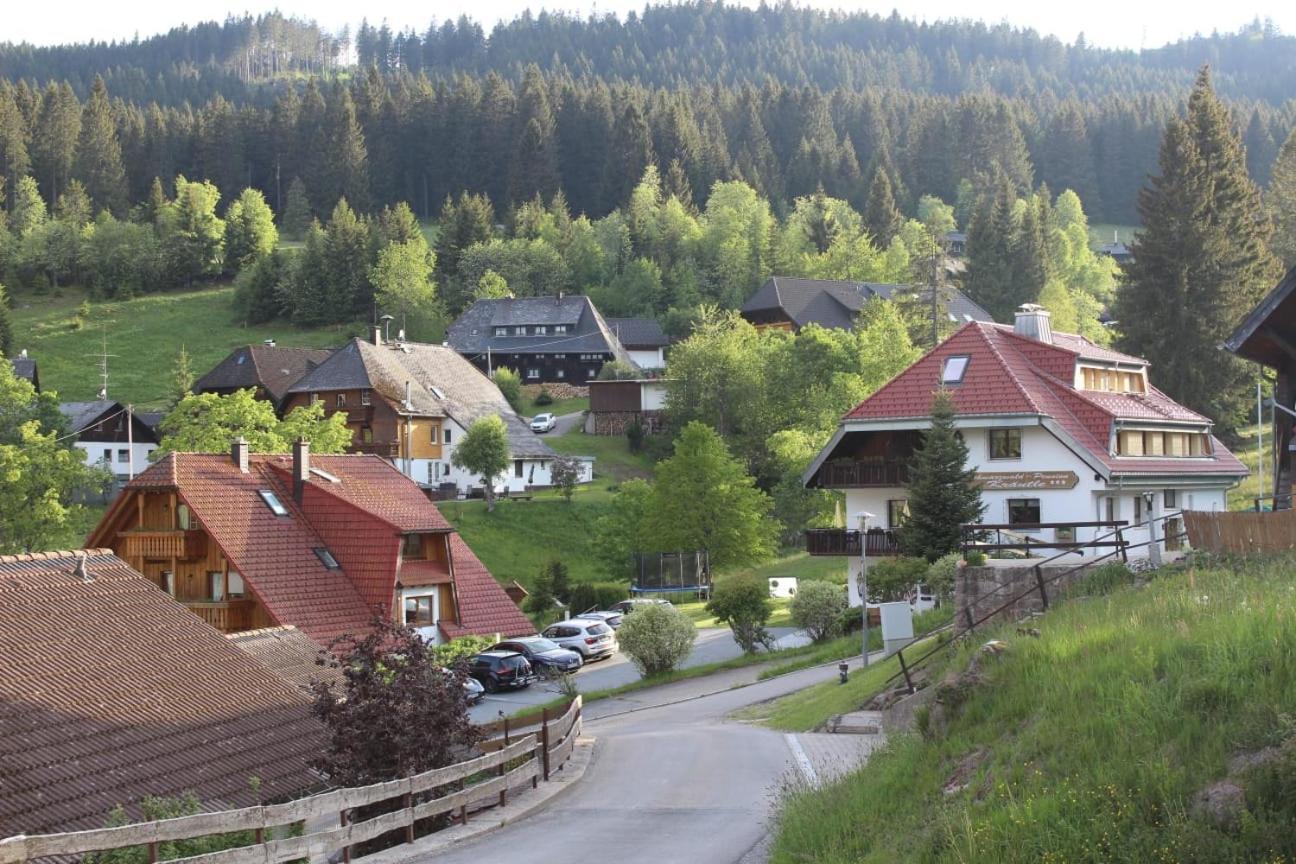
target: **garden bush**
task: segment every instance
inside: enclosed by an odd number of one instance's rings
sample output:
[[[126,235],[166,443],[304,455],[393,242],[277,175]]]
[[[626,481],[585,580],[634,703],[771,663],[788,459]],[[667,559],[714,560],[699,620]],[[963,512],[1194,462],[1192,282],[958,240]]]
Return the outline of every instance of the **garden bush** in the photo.
[[[520,409],[521,403],[521,379],[517,372],[507,367],[500,367],[494,370],[494,382],[511,407],[516,411]]]
[[[656,604],[639,610],[624,619],[617,633],[621,649],[645,677],[668,672],[678,667],[689,655],[696,637],[696,627],[687,615],[673,606]]]
[[[809,632],[813,641],[820,642],[836,635],[841,622],[842,613],[848,606],[845,590],[828,582],[816,581],[805,581],[799,587],[798,592],[791,602],[789,609],[794,625]]]
[[[953,597],[956,580],[960,569],[961,555],[957,553],[949,553],[930,565],[925,582],[936,596],[943,601]]]
[[[758,647],[763,646],[768,650],[773,641],[764,628],[773,611],[766,580],[752,576],[732,576],[715,582],[712,596],[706,607],[707,611],[719,621],[730,627],[734,640],[745,653],[754,653]]]
[[[868,600],[873,603],[890,602],[906,599],[914,587],[927,581],[929,565],[925,559],[914,557],[896,557],[883,559],[872,565],[867,574]]]
[[[606,610],[629,596],[629,587],[627,583],[609,581],[580,583],[572,586],[570,593],[570,606],[573,614],[579,614],[588,610]]]
[[[542,387],[534,399],[534,404],[537,406],[547,406],[553,404],[554,400],[553,396],[546,388]]]

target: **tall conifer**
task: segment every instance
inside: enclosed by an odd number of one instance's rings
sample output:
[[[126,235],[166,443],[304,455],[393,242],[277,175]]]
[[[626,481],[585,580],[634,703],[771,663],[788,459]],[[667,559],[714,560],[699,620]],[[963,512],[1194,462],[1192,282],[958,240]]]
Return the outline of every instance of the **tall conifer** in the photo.
[[[115,121],[106,86],[101,76],[96,76],[89,97],[83,106],[74,172],[84,185],[96,208],[109,210],[115,215],[124,214],[127,202],[127,190],[120,143],[117,136]]]

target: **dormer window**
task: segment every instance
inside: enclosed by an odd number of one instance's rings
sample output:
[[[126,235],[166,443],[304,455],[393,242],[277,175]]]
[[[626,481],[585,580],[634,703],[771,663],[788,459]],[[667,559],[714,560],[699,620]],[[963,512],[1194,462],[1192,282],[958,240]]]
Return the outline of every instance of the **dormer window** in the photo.
[[[558,335],[562,335],[568,333],[568,325],[564,324],[559,324],[554,326],[554,333]]]
[[[525,336],[527,333],[527,328],[523,325],[519,325],[514,328],[514,335],[519,336]]]
[[[407,534],[403,536],[402,551],[402,558],[405,560],[423,560],[425,556],[423,548],[423,539],[421,534]]]
[[[258,490],[258,494],[266,505],[276,517],[286,517],[290,513],[277,496],[272,490]]]
[[[966,355],[946,357],[942,364],[941,383],[945,385],[958,384],[962,382],[968,368],[970,357]]]

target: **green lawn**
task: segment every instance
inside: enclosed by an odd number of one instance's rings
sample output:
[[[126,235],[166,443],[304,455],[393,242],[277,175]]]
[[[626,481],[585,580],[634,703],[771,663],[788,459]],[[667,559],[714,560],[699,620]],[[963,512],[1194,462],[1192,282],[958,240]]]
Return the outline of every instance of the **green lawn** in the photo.
[[[589,401],[587,397],[583,397],[564,399],[555,399],[548,405],[538,405],[533,397],[530,397],[525,390],[521,392],[519,414],[529,419],[540,413],[551,413],[559,416],[589,410]]]
[[[1145,585],[1060,604],[1035,622],[1039,638],[1021,636],[1010,626],[983,633],[948,660],[948,669],[965,669],[973,651],[994,636],[1010,643],[1005,653],[981,663],[980,682],[948,690],[949,717],[938,727],[920,710],[918,727],[927,733],[898,734],[859,771],[821,789],[790,792],[781,803],[772,863],[812,861],[834,864],[885,862],[1205,862],[1292,861],[1296,856],[1296,758],[1296,568],[1289,557],[1163,570]],[[758,706],[755,716],[781,728],[802,729],[816,717],[860,706],[895,667],[889,662],[843,686],[829,683],[812,688],[801,698]],[[1203,788],[1230,775],[1229,760],[1266,749],[1274,758],[1267,766],[1231,775],[1244,789],[1246,810],[1232,827],[1219,827],[1194,813],[1193,801]]]
[[[1240,442],[1230,449],[1234,454],[1252,473],[1237,486],[1228,492],[1228,506],[1230,510],[1252,509],[1254,505],[1254,498],[1258,496],[1268,496],[1273,494],[1272,458],[1272,426],[1266,425],[1263,430],[1264,485],[1261,489],[1261,479],[1258,469],[1261,457],[1257,450],[1257,427],[1251,426],[1239,432]],[[1267,506],[1273,502],[1265,502]]]
[[[93,400],[101,385],[98,355],[107,341],[110,398],[147,407],[161,406],[166,399],[175,356],[183,343],[190,356],[194,375],[201,376],[237,346],[275,338],[280,345],[325,347],[339,344],[364,329],[358,324],[303,330],[282,322],[246,327],[234,320],[231,308],[233,288],[227,285],[196,291],[155,294],[124,301],[89,303],[89,314],[82,318],[78,309],[85,297],[77,291],[64,289],[61,296],[16,295],[13,299],[14,347],[26,350],[38,362],[42,388],[56,391],[63,400]]]
[[[548,445],[557,452],[568,455],[594,456],[595,485],[606,488],[632,478],[651,478],[653,465],[650,458],[644,454],[630,452],[627,439],[622,436],[604,436],[588,435],[578,429],[561,436],[542,436]]]

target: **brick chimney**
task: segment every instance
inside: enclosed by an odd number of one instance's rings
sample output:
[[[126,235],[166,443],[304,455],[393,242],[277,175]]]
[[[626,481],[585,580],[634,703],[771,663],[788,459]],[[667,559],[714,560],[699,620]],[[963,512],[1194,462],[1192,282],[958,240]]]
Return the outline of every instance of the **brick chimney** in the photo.
[[[1045,343],[1052,344],[1051,324],[1051,316],[1047,309],[1037,304],[1027,303],[1017,309],[1015,315],[1014,332],[1018,335]]]
[[[246,439],[240,436],[232,441],[231,454],[231,459],[234,465],[238,467],[241,473],[249,473],[249,445]]]
[[[293,497],[300,505],[302,501],[305,484],[309,481],[310,473],[310,459],[309,442],[299,438],[293,445],[292,461],[293,481]]]

